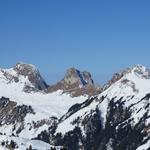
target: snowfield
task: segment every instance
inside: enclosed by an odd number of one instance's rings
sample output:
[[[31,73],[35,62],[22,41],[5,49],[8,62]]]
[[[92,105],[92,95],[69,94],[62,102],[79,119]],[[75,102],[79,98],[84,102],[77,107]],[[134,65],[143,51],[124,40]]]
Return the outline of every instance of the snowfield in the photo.
[[[49,144],[39,140],[31,140],[23,138],[13,137],[5,135],[1,135],[0,138],[0,143],[2,143],[4,141],[8,141],[9,144],[11,140],[15,142],[17,145],[16,147],[19,147],[14,149],[15,150],[27,150],[25,149],[29,148],[30,144],[32,147],[32,149],[41,150],[50,150],[53,146]],[[0,145],[0,150],[8,150],[10,149],[3,146]],[[60,150],[61,147],[58,146],[56,149],[56,150]]]
[[[18,83],[7,84],[1,83],[0,86],[0,97],[4,96],[5,97],[10,98],[11,101],[17,102],[17,105],[21,105],[24,104],[28,106],[32,106],[33,110],[34,110],[35,114],[27,114],[27,116],[25,118],[25,129],[18,135],[21,137],[26,137],[30,139],[37,136],[37,135],[42,132],[40,131],[47,130],[49,126],[47,125],[42,126],[35,130],[29,130],[30,126],[30,123],[40,121],[44,119],[49,121],[50,117],[55,117],[59,118],[68,111],[68,110],[72,105],[76,103],[81,103],[83,102],[88,98],[83,96],[73,98],[68,94],[63,94],[60,90],[49,94],[37,92],[27,93],[23,92],[22,89],[23,85],[19,87],[17,84]],[[13,127],[12,125],[7,125],[6,127],[4,126],[0,127],[0,131],[2,132],[3,131],[9,135],[13,134],[12,133]]]
[[[47,118],[51,116],[60,117],[65,113],[66,113],[69,107],[76,103],[81,103],[87,99],[87,97],[85,96],[76,97],[72,98],[69,94],[63,94],[63,91],[59,90],[55,92],[47,94],[43,92],[35,92],[31,91],[30,93],[27,93],[23,91],[24,85],[27,83],[29,83],[28,79],[24,78],[22,79],[21,77],[21,81],[16,83],[15,82],[8,84],[5,83],[0,80],[0,97],[4,96],[4,97],[8,98],[12,101],[17,102],[18,105],[20,105],[24,104],[28,106],[31,105],[34,110],[34,111],[38,113],[38,118],[36,118],[37,120],[43,118]]]

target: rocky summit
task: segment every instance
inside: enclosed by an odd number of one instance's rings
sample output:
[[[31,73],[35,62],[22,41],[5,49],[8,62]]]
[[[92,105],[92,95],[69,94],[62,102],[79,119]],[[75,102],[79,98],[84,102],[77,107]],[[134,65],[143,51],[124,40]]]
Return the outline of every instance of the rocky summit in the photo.
[[[15,72],[19,75],[17,76],[21,75],[27,77],[30,82],[34,85],[34,87],[40,90],[43,90],[47,88],[48,86],[44,80],[41,76],[38,69],[33,65],[31,64],[27,64],[19,62],[20,63],[18,63],[13,67],[14,71],[17,71]]]
[[[97,86],[95,85],[90,73],[86,71],[84,71],[82,72],[77,69],[73,68],[69,68],[71,69],[68,69],[64,78],[55,85],[51,86],[49,86],[48,91],[49,92],[51,92],[59,90],[59,89],[66,93],[70,93],[73,97],[84,95],[88,95],[91,96],[99,94],[101,91],[101,87],[97,85]]]
[[[0,149],[5,150],[9,149],[22,150],[30,149],[45,150],[96,150],[150,150],[150,70],[142,65],[133,66],[114,74],[112,78],[103,86],[96,86],[89,72],[83,71],[73,68],[68,69],[63,79],[58,82],[54,85],[48,85],[44,80],[35,66],[23,63],[17,63],[13,68],[7,69],[0,69]]]

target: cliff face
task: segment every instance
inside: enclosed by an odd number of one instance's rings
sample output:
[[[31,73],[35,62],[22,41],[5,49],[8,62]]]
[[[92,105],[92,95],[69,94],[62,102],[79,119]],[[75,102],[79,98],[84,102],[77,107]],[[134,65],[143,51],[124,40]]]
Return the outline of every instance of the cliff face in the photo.
[[[33,65],[31,64],[18,63],[14,66],[13,70],[14,69],[18,75],[18,76],[22,76],[20,75],[27,77],[28,79],[34,87],[40,90],[43,90],[47,88],[48,86],[40,74],[38,69]]]
[[[71,69],[68,69],[64,78],[55,85],[51,86],[49,86],[48,91],[49,92],[51,92],[59,90],[63,90],[64,93],[68,93],[72,95],[74,97],[80,96],[85,94],[91,96],[99,94],[101,91],[101,87],[95,85],[90,73],[86,71],[84,71],[82,72],[74,68],[69,68]]]

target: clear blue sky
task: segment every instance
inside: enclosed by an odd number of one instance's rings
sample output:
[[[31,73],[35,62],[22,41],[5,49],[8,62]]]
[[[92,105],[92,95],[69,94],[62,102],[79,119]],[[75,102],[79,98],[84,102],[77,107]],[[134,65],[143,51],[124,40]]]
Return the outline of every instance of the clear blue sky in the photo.
[[[96,82],[103,83],[110,78],[113,73],[129,66],[136,64],[143,64],[148,67],[150,67],[150,0],[140,0],[67,0],[0,0],[0,65],[1,68],[9,68],[19,61],[35,64],[39,69],[48,82],[53,83],[62,78],[66,69],[73,66],[82,70],[87,70],[91,72]]]

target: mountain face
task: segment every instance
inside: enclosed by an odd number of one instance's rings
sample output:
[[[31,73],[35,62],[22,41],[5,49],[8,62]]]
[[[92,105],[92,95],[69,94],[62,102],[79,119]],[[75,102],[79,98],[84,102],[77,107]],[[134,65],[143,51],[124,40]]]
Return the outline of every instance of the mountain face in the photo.
[[[40,150],[52,149],[52,144],[56,149],[79,150],[150,150],[150,71],[145,66],[139,65],[129,68],[115,74],[109,82],[101,89],[95,90],[96,88],[89,72],[81,72],[74,68],[68,70],[64,78],[55,85],[47,87],[47,85],[34,66],[25,64],[18,64],[13,69],[1,69],[0,74],[0,143],[1,141],[0,148],[3,149],[8,147],[12,141],[16,143],[15,148],[20,150],[26,150],[30,145],[34,148]],[[91,86],[94,90],[94,93],[87,89]]]
[[[0,133],[4,136],[6,135],[5,139],[8,139],[9,136],[13,136],[17,137],[22,138],[26,137],[27,141],[36,138],[42,132],[43,132],[56,124],[61,116],[66,113],[69,108],[73,105],[77,103],[82,103],[87,99],[87,95],[78,97],[73,97],[66,93],[61,90],[57,90],[50,93],[46,92],[48,87],[44,80],[41,76],[38,70],[35,66],[28,64],[21,63],[17,63],[13,68],[9,69],[0,69],[0,99],[1,103],[0,110],[1,114],[0,119]],[[48,142],[50,141],[45,141]]]
[[[85,134],[86,142],[90,143],[92,149],[136,149],[142,145],[148,143],[149,139],[150,116],[149,107],[150,102],[149,98],[149,92],[150,86],[147,84],[150,82],[149,77],[149,70],[142,66],[137,66],[127,69],[120,73],[121,76],[112,84],[111,84],[109,88],[101,93],[98,97],[95,97],[95,100],[91,103],[88,111],[84,109],[81,111],[85,112],[77,117],[79,121],[81,118],[81,125],[80,123],[82,133],[86,133]],[[91,133],[90,128],[94,130]],[[87,120],[86,124],[83,120]],[[61,126],[57,128],[59,132],[59,129]],[[95,123],[92,122],[96,119]],[[86,114],[84,118],[84,114]],[[87,145],[87,149],[89,149]],[[90,121],[88,120],[93,119]]]
[[[104,88],[104,90],[111,86],[111,85],[120,79],[124,76],[129,73],[133,73],[132,72],[141,77],[142,78],[149,79],[150,77],[150,70],[147,68],[141,65],[136,65],[136,66],[128,68],[118,73],[115,73],[110,81],[106,84],[105,84],[103,88]]]
[[[21,63],[17,63],[13,68],[9,69],[0,69],[0,81],[9,85],[15,84],[16,86],[18,83],[18,89],[22,84],[22,90],[28,92],[36,90],[43,90],[47,88],[48,86],[44,80],[41,76],[38,70],[34,65]]]
[[[95,86],[95,85],[90,73],[86,71],[84,71],[82,72],[74,68],[69,68],[71,69],[68,69],[66,74],[64,78],[55,85],[51,86],[49,86],[48,91],[49,92],[51,92],[59,90],[63,90],[63,92],[71,94],[74,97],[80,96],[85,94],[91,96],[99,94],[101,91],[101,90],[100,86]]]
[[[150,146],[150,81],[149,70],[141,65],[136,66],[131,68],[129,68],[117,74],[121,75],[112,82],[108,82],[108,87],[100,94],[87,100],[81,104],[76,104],[70,108],[66,114],[60,119],[58,123],[52,138],[56,145],[60,143],[64,144],[68,149],[74,150],[78,149],[95,150],[128,150],[149,150]]]
[[[20,75],[27,77],[28,77],[28,79],[33,85],[36,89],[43,90],[47,88],[48,86],[44,80],[41,76],[38,69],[33,65],[30,64],[18,63],[14,66],[13,70],[14,68],[14,72],[15,70],[17,74]]]

